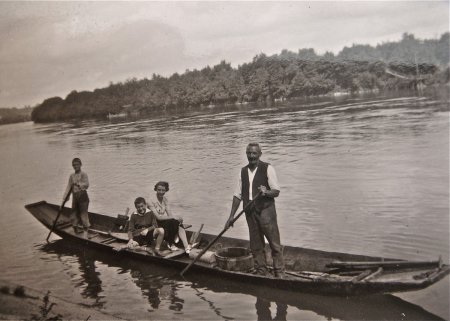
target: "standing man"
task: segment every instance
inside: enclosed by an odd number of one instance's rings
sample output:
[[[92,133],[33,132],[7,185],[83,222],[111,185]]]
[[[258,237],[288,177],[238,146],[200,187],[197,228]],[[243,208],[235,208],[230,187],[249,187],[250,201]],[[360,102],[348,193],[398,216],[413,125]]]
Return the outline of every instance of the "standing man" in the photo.
[[[263,275],[268,275],[265,251],[265,242],[264,237],[268,240],[271,250],[273,261],[274,275],[278,278],[284,278],[284,271],[283,248],[280,242],[280,235],[277,222],[277,217],[274,198],[279,196],[280,189],[275,171],[271,165],[260,160],[262,152],[258,143],[249,143],[246,149],[246,153],[249,164],[242,168],[239,177],[239,182],[234,195],[230,215],[228,220],[225,225],[225,228],[229,228],[242,199],[244,208],[245,208],[249,202],[255,199],[254,203],[245,212],[249,230],[250,246],[254,260],[256,273]],[[257,197],[260,191],[261,195]]]
[[[65,200],[72,186],[72,208],[71,219],[72,225],[76,233],[80,233],[84,231],[87,231],[90,226],[90,223],[88,215],[89,198],[87,192],[89,186],[89,182],[87,174],[81,170],[82,161],[78,158],[74,158],[72,161],[72,165],[74,169],[74,173],[70,175],[67,187],[62,200]]]

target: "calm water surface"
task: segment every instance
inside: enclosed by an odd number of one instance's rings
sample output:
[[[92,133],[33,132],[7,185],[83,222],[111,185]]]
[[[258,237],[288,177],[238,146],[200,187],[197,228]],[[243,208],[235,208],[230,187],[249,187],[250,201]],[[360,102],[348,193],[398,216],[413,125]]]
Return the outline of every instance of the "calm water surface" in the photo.
[[[91,211],[112,215],[123,213],[137,196],[150,197],[155,181],[166,180],[172,184],[168,195],[175,214],[181,215],[196,228],[203,222],[205,232],[215,234],[221,231],[228,215],[240,167],[246,164],[245,147],[249,141],[259,141],[263,147],[262,159],[275,165],[282,189],[277,205],[283,244],[327,250],[408,259],[449,259],[449,96],[430,95],[419,97],[403,94],[395,97],[380,95],[376,97],[293,101],[273,106],[246,106],[224,110],[212,109],[175,116],[165,114],[150,119],[132,120],[116,123],[93,121],[70,124],[23,124],[0,126],[0,203],[0,223],[6,227],[0,235],[0,266],[2,277],[38,289],[47,290],[64,299],[93,306],[115,316],[130,319],[252,320],[273,318],[293,320],[398,320],[449,319],[449,277],[429,289],[406,295],[363,298],[338,298],[268,291],[227,282],[216,282],[194,275],[186,280],[177,277],[178,271],[132,261],[125,261],[87,249],[73,248],[62,240],[45,246],[46,230],[22,207],[26,204],[42,200],[59,204],[71,170],[71,159],[76,156],[82,159],[90,180]],[[233,237],[248,238],[244,219],[226,234]]]

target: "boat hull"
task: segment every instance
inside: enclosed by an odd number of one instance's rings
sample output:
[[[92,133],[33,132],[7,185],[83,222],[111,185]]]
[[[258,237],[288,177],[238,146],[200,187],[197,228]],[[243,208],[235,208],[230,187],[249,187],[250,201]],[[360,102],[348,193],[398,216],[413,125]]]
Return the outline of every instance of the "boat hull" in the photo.
[[[266,287],[298,292],[315,293],[329,295],[366,295],[419,290],[427,287],[445,277],[450,271],[448,265],[435,266],[431,265],[415,269],[384,271],[382,275],[371,278],[346,277],[330,273],[334,270],[326,266],[337,261],[386,262],[399,260],[375,257],[323,251],[287,246],[284,249],[286,268],[289,272],[285,279],[278,279],[271,276],[262,276],[249,273],[224,270],[214,265],[202,262],[195,263],[185,275],[188,279],[190,273],[198,273],[224,279]],[[75,233],[70,225],[69,218],[71,209],[65,207],[53,233],[69,242],[98,249],[114,256],[119,260],[133,259],[171,266],[181,270],[191,262],[188,256],[177,257],[168,259],[145,252],[129,249],[120,251],[116,250],[118,246],[123,246],[126,242],[110,236],[107,232],[114,229],[116,217],[93,213],[89,213],[92,226],[92,231],[87,235]],[[44,201],[24,206],[28,211],[47,228],[51,228],[58,212],[58,206]],[[219,241],[223,247],[249,247],[248,241],[234,238],[222,237]],[[205,246],[216,236],[201,233],[201,247]],[[188,231],[188,240],[192,233]],[[268,260],[269,264],[271,259],[269,254]]]

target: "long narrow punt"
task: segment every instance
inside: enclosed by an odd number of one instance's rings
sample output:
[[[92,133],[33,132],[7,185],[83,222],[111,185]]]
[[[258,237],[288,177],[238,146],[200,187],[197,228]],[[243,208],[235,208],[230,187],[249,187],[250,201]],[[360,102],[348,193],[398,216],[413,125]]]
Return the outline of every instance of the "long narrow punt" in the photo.
[[[432,262],[414,262],[395,259],[321,251],[296,247],[286,246],[284,250],[287,273],[285,279],[278,279],[271,276],[262,276],[249,273],[223,270],[213,263],[201,262],[196,262],[187,275],[198,272],[223,279],[232,279],[239,282],[255,284],[259,286],[295,291],[335,295],[351,295],[387,293],[423,289],[445,277],[450,271],[449,266],[443,264],[439,261]],[[160,264],[166,264],[181,269],[187,266],[192,260],[186,255],[167,258],[155,255],[150,251],[144,251],[140,249],[124,249],[125,240],[110,232],[115,228],[116,218],[111,216],[90,213],[91,229],[86,233],[77,234],[73,230],[69,221],[70,208],[64,208],[54,231],[55,234],[68,241],[99,249],[122,258],[128,257]],[[28,211],[47,228],[51,228],[58,212],[58,206],[43,201],[25,206]],[[221,247],[249,247],[248,241],[234,238],[222,237],[219,241]],[[200,249],[205,247],[216,236],[208,234],[201,233]],[[192,232],[187,231],[188,239],[192,236]]]

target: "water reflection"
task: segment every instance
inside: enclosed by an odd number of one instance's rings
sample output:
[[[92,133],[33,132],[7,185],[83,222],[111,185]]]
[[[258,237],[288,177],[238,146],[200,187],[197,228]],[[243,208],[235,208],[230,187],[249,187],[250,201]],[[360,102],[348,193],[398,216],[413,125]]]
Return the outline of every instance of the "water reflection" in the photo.
[[[168,302],[168,309],[172,311],[179,312],[183,310],[184,300],[177,296],[178,289],[177,288],[177,284],[172,280],[168,279],[163,276],[150,275],[144,274],[147,271],[135,270],[130,270],[131,275],[135,283],[142,291],[143,296],[146,297],[150,305],[154,310],[159,309],[162,302]]]
[[[223,315],[223,314],[220,307],[219,309],[214,302],[210,300],[205,297],[206,293],[202,291],[201,287],[200,287],[196,284],[192,284],[191,287],[195,292],[195,295],[200,299],[205,302],[208,306],[216,315],[222,319],[226,320],[230,320],[234,319],[232,317]]]
[[[270,309],[271,305],[271,301],[268,300],[260,297],[257,297],[256,303],[255,305],[257,316],[257,320],[260,321],[271,320],[275,320],[286,321],[287,312],[287,308],[288,308],[287,304],[280,302],[275,302],[276,306],[276,313],[274,317],[275,318],[272,318],[272,314]]]
[[[76,257],[70,262],[76,262],[81,273],[82,282],[74,285],[79,288],[86,284],[81,294],[91,298],[98,302],[108,302],[109,298],[104,288],[114,287],[115,292],[129,293],[130,287],[125,277],[119,285],[116,280],[108,276],[111,271],[124,275],[131,275],[131,280],[140,290],[142,297],[146,299],[150,307],[147,312],[168,309],[172,315],[164,318],[173,318],[174,314],[188,315],[191,309],[196,309],[192,303],[193,296],[200,299],[217,318],[222,320],[247,319],[237,314],[247,312],[250,304],[244,309],[240,306],[229,309],[223,308],[228,302],[214,299],[218,294],[224,293],[229,298],[244,295],[253,298],[255,308],[248,319],[267,320],[287,320],[288,313],[291,319],[311,317],[311,315],[328,319],[353,320],[443,320],[420,307],[390,295],[381,295],[362,297],[334,297],[290,292],[277,289],[271,289],[250,285],[244,285],[234,281],[215,279],[193,273],[189,276],[187,281],[179,277],[177,269],[158,266],[129,259],[119,261],[115,255],[96,250],[78,247],[70,244],[63,240],[59,240],[52,243],[44,245],[39,250],[48,254],[55,254],[58,260],[67,265],[66,257]],[[133,302],[111,298],[124,317],[136,318],[136,312]],[[108,268],[101,273],[96,267],[101,264]],[[196,315],[196,319],[204,319],[206,311]],[[100,304],[94,306],[106,308],[106,305]],[[189,302],[182,298],[180,290]]]
[[[102,291],[102,282],[100,278],[100,273],[96,271],[95,260],[87,254],[83,255],[76,256],[79,262],[79,267],[81,274],[82,279],[78,287],[82,287],[84,282],[86,286],[83,289],[81,293],[83,297],[87,297],[95,299],[95,306],[99,308],[103,306],[103,302],[100,299],[99,295]]]

